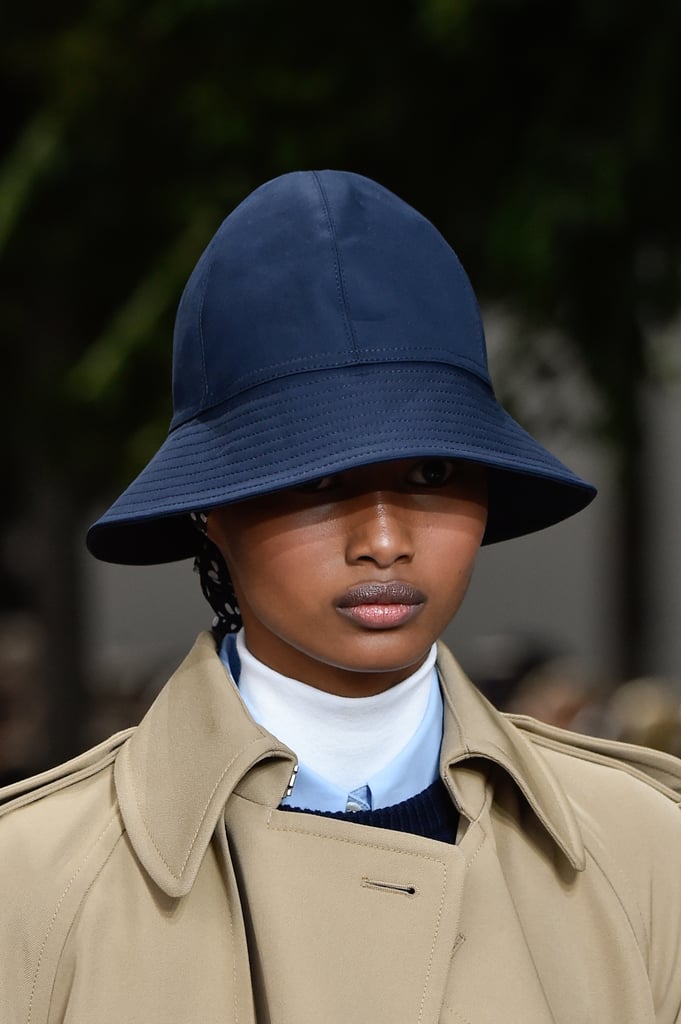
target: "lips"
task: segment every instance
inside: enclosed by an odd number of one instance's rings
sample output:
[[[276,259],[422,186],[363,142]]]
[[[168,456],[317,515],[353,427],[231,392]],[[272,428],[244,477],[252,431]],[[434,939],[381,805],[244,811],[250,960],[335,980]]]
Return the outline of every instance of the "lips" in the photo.
[[[341,614],[363,627],[371,629],[384,629],[395,628],[409,621],[420,612],[427,600],[425,594],[404,581],[376,582],[361,583],[350,588],[337,602],[336,607]]]
[[[403,581],[392,581],[386,582],[374,581],[359,584],[349,589],[337,603],[338,608],[352,608],[364,605],[393,605],[397,604],[412,605],[424,603],[426,599],[425,594]]]

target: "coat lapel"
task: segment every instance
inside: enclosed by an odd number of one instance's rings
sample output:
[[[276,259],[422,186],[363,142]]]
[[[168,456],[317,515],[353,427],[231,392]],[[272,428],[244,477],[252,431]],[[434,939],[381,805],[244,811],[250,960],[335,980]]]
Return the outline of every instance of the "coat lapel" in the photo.
[[[217,655],[211,634],[204,633],[152,706],[142,723],[118,754],[115,767],[115,783],[123,820],[136,853],[151,878],[170,896],[183,896],[190,890],[228,798],[239,780],[258,764],[268,762],[268,772],[258,774],[261,795],[277,807],[286,790],[296,756],[251,720]]]
[[[585,853],[580,829],[566,795],[545,761],[521,731],[489,704],[466,677],[444,644],[438,644],[438,663],[445,705],[444,734],[441,755],[441,772],[464,816],[472,821],[479,816],[485,797],[485,780],[490,774],[490,765],[498,766],[513,779],[542,825],[563,852],[573,868],[583,870],[585,866]]]

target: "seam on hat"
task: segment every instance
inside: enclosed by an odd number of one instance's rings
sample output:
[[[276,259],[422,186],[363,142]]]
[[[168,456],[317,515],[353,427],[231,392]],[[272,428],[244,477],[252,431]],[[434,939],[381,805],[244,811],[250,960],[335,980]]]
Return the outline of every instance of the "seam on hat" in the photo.
[[[501,445],[506,438],[509,445],[508,454],[512,458],[520,440],[532,440],[525,430],[518,424],[511,420],[513,426],[509,431],[509,418],[500,415],[498,423],[500,434],[496,442]],[[241,428],[247,430],[250,440],[268,431],[267,423],[280,422],[282,411],[262,413],[255,408],[251,410],[251,420]],[[441,406],[444,411],[452,407],[452,384],[439,383],[432,386],[428,397],[429,407]],[[488,433],[487,427],[481,423],[478,413],[473,409],[463,411],[460,407],[456,418],[460,426],[464,423],[470,423],[472,429],[469,435],[470,440],[480,436],[487,439]],[[189,427],[185,432],[187,438],[175,446],[175,453],[194,446],[192,435],[197,428]],[[516,457],[524,462],[529,458],[541,465],[553,464],[552,460],[526,452]],[[314,383],[303,379],[289,386],[288,393],[298,392],[303,393]],[[399,396],[406,398],[414,396],[416,392],[404,387]],[[263,395],[255,402],[267,407],[269,403],[269,396]],[[451,429],[450,424],[443,423],[441,430],[446,433]],[[298,422],[303,423],[312,417],[298,417]],[[384,370],[386,379],[392,374],[389,367]],[[413,429],[416,437],[419,433],[419,428],[417,423]],[[252,421],[253,416],[257,416],[257,428]],[[215,445],[219,450],[223,449],[222,442]],[[400,377],[404,377],[406,371],[401,371]],[[429,432],[437,429],[430,425]],[[199,433],[203,427],[198,423]],[[256,448],[256,443],[247,447]],[[237,428],[234,423],[232,429]]]
[[[442,350],[442,354],[438,356],[438,349],[428,345],[397,345],[372,348],[367,355],[356,354],[355,359],[350,361],[347,356],[342,357],[335,351],[320,353],[316,357],[302,356],[280,361],[239,376],[232,383],[230,388],[218,398],[212,394],[208,395],[210,401],[197,408],[185,412],[181,419],[174,414],[171,421],[171,433],[199,415],[235,399],[248,390],[270,383],[284,376],[298,375],[322,370],[329,373],[351,369],[375,366],[386,363],[386,374],[397,364],[426,362],[469,373],[494,393],[493,387],[486,368],[465,357],[458,356],[454,360],[449,352]],[[422,358],[414,358],[414,353],[423,353]],[[409,356],[408,360],[401,358],[405,353]]]
[[[508,464],[493,463],[476,455],[485,455],[481,449],[480,453],[455,456],[485,465],[489,468],[514,472],[523,471],[524,475],[551,480],[565,486],[583,488],[584,484],[575,479],[570,479],[568,475],[559,480],[555,479],[559,468],[528,457],[516,456],[510,450],[504,453]],[[159,500],[156,495],[164,495],[167,489],[165,483],[159,486],[155,486],[149,481],[145,489],[146,498],[135,497],[131,502],[134,507],[141,508],[155,503]],[[202,469],[186,471],[181,478],[185,481],[191,481],[195,477],[204,475],[206,467],[220,460],[223,454],[222,449],[218,448],[216,457],[205,455],[202,459]],[[383,450],[383,445],[366,444],[357,454],[369,457]],[[238,464],[243,474],[249,470],[249,464],[255,461],[260,455],[252,455],[241,458]],[[297,465],[299,456],[297,454],[281,458],[279,465],[284,470],[291,464]],[[210,487],[204,487],[200,493],[207,495],[223,492],[221,483]],[[336,465],[337,460],[329,459],[314,464],[318,471]],[[178,501],[170,501],[167,506],[184,511],[182,498]],[[449,438],[449,431],[442,431],[443,438]],[[127,518],[131,509],[128,505],[128,512],[120,518]],[[528,462],[533,463],[533,469],[528,469]],[[166,476],[165,471],[161,476],[165,482]]]
[[[484,459],[484,452],[480,452],[463,455],[452,452],[450,457],[478,463],[494,470],[519,473],[539,479],[552,481],[563,486],[574,487],[580,490],[585,488],[590,489],[590,485],[571,478],[566,474],[559,479],[556,468],[536,462],[530,469],[527,464],[510,456],[506,465]],[[148,496],[143,498],[137,497],[129,499],[126,513],[119,513],[121,519],[128,518],[131,505],[136,508],[143,508],[160,500],[166,495],[165,507],[185,511],[189,510],[192,506],[186,505],[183,498],[170,500],[166,486],[148,486],[145,492]],[[384,452],[384,446],[368,444],[354,453],[359,456],[368,458]],[[223,492],[224,487],[221,483],[210,487],[202,487],[201,495],[210,495]],[[328,460],[315,463],[315,469],[318,471],[337,466],[337,460]],[[281,468],[285,472],[290,464],[298,465],[298,461],[294,455],[289,458],[281,460]],[[238,464],[243,474],[249,471],[249,463],[254,462],[254,457],[248,457]],[[183,481],[190,482],[196,477],[202,475],[199,470],[184,472]],[[210,459],[204,461],[209,465],[216,460]],[[115,516],[109,521],[114,522]],[[277,479],[275,474],[271,479]]]
[[[216,245],[216,235],[212,240],[206,252],[206,258],[208,266],[204,275],[202,291],[199,306],[199,312],[198,316],[199,326],[199,335],[201,351],[201,367],[203,383],[203,397],[201,406],[205,408],[211,396],[209,391],[207,370],[206,365],[204,331],[204,310],[205,300],[208,288],[208,283],[215,263],[214,256],[214,252]]]
[[[417,364],[407,369],[403,364],[380,363],[355,366],[351,365],[350,369],[372,369],[377,365],[382,366],[382,382],[388,381],[391,377],[398,377],[396,385],[391,382],[392,392],[395,396],[419,396],[422,391],[422,376],[416,369]],[[468,397],[468,386],[457,377],[433,381],[429,380],[428,394],[429,404],[433,395],[442,394],[444,404],[452,406],[451,396],[453,391],[459,391],[463,396]],[[296,380],[287,383],[285,394],[287,398],[296,392],[304,392],[318,385],[319,381],[306,374],[298,374]],[[348,379],[342,371],[348,367],[341,366],[336,368],[328,368],[324,374],[324,384],[354,386],[356,382],[353,378]],[[512,418],[497,402],[491,387],[483,381],[472,375],[473,380],[486,397],[494,403],[494,409],[500,420],[506,422]],[[267,405],[271,405],[272,395],[265,393],[255,396],[255,402],[259,401]],[[229,403],[234,409],[234,399],[229,398],[215,405],[215,409]],[[471,406],[472,413],[479,420],[478,408]],[[266,414],[270,418],[279,418],[280,412]],[[249,395],[246,400],[249,405],[254,401],[253,395]],[[260,386],[264,388],[271,382],[265,381]],[[214,410],[204,410],[205,416]],[[247,392],[242,392],[239,397],[245,397]],[[512,421],[518,427],[527,433],[520,425]],[[367,382],[373,384],[373,378]]]
[[[452,458],[464,458],[468,461],[475,462],[498,470],[519,471],[514,467],[522,468],[526,475],[546,478],[549,471],[552,479],[556,479],[557,469],[539,462],[532,462],[533,470],[527,468],[528,462],[505,452],[509,465],[504,466],[474,455],[466,456],[451,453]],[[136,506],[143,506],[154,503],[157,499],[151,495],[167,494],[167,483],[160,486],[147,485],[145,492],[149,497],[133,499]],[[384,450],[384,445],[370,444],[358,450],[356,454],[368,457]],[[259,455],[243,457],[239,462],[239,467],[244,474],[250,469],[250,464],[257,460]],[[280,469],[285,471],[290,464],[299,465],[299,455],[293,455],[280,460]],[[204,476],[203,470],[187,470],[181,479],[188,481]],[[317,470],[328,468],[337,465],[337,460],[328,459],[314,464]],[[221,492],[224,488],[223,484],[202,488],[201,494],[209,494]],[[218,448],[218,456],[214,458],[203,458],[202,467],[218,462],[223,453]],[[576,481],[561,478],[560,484],[579,486]],[[174,508],[183,505],[182,498],[176,504],[169,502]],[[481,448],[479,456],[485,455]],[[443,432],[443,438],[448,436]]]
[[[322,204],[328,224],[330,237],[335,257],[335,272],[338,294],[344,320],[345,332],[356,356],[358,350],[358,345],[351,319],[349,314],[347,293],[344,276],[342,262],[338,245],[336,232],[326,192],[317,172],[312,171],[312,175],[318,187]]]
[[[486,340],[485,329],[480,308],[476,301],[474,314],[478,329],[478,345],[481,359],[484,366],[488,367],[488,360],[486,346]],[[462,272],[468,281],[467,275],[457,256],[456,258],[459,263]],[[469,287],[473,288],[469,280]]]
[[[302,416],[289,404],[283,409],[271,410],[271,395],[264,394],[248,400],[246,409],[250,408],[250,421],[242,428],[247,430],[249,440],[268,431],[267,423],[279,423],[283,416],[293,412],[296,416],[297,422],[302,423],[312,420],[312,416]],[[458,390],[461,395],[466,396],[466,389],[457,388],[455,382],[439,382],[431,385],[428,394],[428,402],[429,408],[440,406],[445,411],[452,407],[452,393]],[[460,423],[467,421],[478,430],[472,431],[471,436],[480,435],[486,438],[488,434],[488,427],[480,421],[480,416],[475,408],[464,411],[459,410],[457,418]],[[178,443],[175,450],[180,451],[186,447],[193,447],[191,436],[197,428],[202,429],[202,421],[198,421],[195,427],[185,424],[176,426],[169,434],[175,433],[184,425],[186,438],[186,443]],[[308,379],[301,379],[289,385],[286,394],[291,397],[296,392],[302,395],[317,383]],[[395,398],[401,401],[418,397],[418,389],[403,386],[394,392]],[[529,436],[520,425],[513,421],[515,429],[511,433],[513,443],[517,444],[518,437],[516,432],[520,430],[525,437]],[[507,427],[507,420],[499,406],[498,423]],[[385,381],[397,373],[389,367],[383,370]],[[406,375],[417,377],[416,371],[402,371],[400,373],[400,384]],[[347,386],[345,379],[335,381],[331,375],[330,382]],[[442,426],[443,431],[448,431],[452,428],[448,422]],[[245,410],[239,410],[239,414],[235,413],[235,417],[241,418]],[[217,446],[221,451],[224,446],[222,442],[218,442]],[[237,423],[232,423],[231,431],[237,429]],[[417,423],[413,428],[418,434],[419,428]],[[249,446],[255,448],[255,443]]]

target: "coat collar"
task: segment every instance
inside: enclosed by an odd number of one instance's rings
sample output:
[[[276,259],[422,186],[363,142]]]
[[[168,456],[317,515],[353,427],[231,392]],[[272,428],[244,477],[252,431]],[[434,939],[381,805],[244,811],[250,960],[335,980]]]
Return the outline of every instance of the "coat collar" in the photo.
[[[251,719],[235,688],[226,684],[225,673],[210,633],[202,633],[186,659],[172,677],[115,760],[115,783],[121,812],[132,847],[150,876],[168,896],[184,896],[191,888],[228,797],[234,792],[276,808],[285,795],[296,761],[294,753]],[[443,773],[463,814],[472,820],[479,815],[484,797],[484,760],[505,768],[519,786],[535,813],[574,867],[583,868],[584,854],[579,831],[565,794],[528,739],[484,700],[462,672],[445,646],[439,645],[438,664],[445,702],[445,724],[441,763]]]
[[[226,801],[242,780],[248,780],[252,797],[276,807],[285,794],[295,762],[295,755],[250,718],[235,687],[226,684],[225,670],[217,654],[211,633],[201,633],[190,653],[171,678],[117,758],[115,768],[115,782],[120,808],[128,836],[143,866],[163,891],[172,896],[185,895],[191,888]],[[268,761],[268,772],[253,769]]]
[[[438,646],[438,665],[445,703],[444,732],[441,757],[441,769],[464,816],[472,821],[479,816],[483,805],[485,762],[492,762],[506,771],[516,783],[539,820],[576,870],[583,870],[586,862],[581,833],[568,798],[546,761],[528,737],[514,724],[491,705],[465,675],[446,646],[440,642]]]

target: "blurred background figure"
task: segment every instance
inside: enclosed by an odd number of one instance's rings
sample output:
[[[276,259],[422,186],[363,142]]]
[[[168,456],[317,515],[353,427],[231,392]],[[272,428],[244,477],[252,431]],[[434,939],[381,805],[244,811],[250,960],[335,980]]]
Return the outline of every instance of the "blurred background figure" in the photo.
[[[654,748],[681,757],[681,681],[655,677],[648,677],[628,681],[622,685],[611,695],[607,709],[607,725],[609,734],[616,739]]]
[[[555,653],[554,648],[535,637],[525,635],[519,630],[515,632],[477,635],[469,645],[463,668],[481,691],[499,710],[509,711],[516,694],[523,681],[528,675],[551,659]],[[532,715],[532,711],[520,712]]]
[[[40,635],[35,623],[26,616],[14,615],[0,621],[0,786],[16,781],[44,767],[48,748],[44,695],[40,682]]]
[[[607,711],[610,688],[609,684],[580,660],[575,658],[552,658],[531,670],[520,679],[504,709],[510,713],[528,715],[555,726],[587,734],[604,736],[608,735],[609,727]]]

